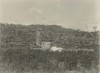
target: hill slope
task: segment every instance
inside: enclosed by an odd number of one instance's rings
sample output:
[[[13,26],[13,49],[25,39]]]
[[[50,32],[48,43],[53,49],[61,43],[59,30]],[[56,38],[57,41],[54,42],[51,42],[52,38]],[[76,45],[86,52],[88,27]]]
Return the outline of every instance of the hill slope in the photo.
[[[2,23],[0,24],[1,26],[1,31],[2,37],[1,35],[2,43],[2,44],[4,48],[6,44],[6,47],[12,48],[12,46],[21,45],[25,47],[23,48],[28,47],[28,48],[31,46],[29,46],[32,42],[34,46],[35,45],[36,39],[36,30],[39,28],[43,29],[41,31],[41,37],[42,41],[50,41],[55,43],[56,45],[67,49],[68,48],[96,48],[97,44],[96,42],[95,44],[97,37],[98,37],[96,33],[92,32],[88,32],[77,30],[71,29],[67,29],[57,25],[39,25],[39,24],[37,25],[33,24],[35,25],[24,26],[26,25],[22,25],[16,24],[18,25],[12,24],[6,24]]]

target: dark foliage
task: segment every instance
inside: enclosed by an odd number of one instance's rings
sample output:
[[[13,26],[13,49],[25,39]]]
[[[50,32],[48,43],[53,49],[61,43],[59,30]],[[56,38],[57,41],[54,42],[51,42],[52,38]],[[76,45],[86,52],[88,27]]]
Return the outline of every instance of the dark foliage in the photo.
[[[82,66],[88,69],[92,67],[93,63],[96,67],[98,61],[98,57],[97,59],[96,56],[94,52],[81,52],[83,51],[77,52],[67,52],[69,51],[55,52],[45,51],[37,50],[33,50],[27,49],[26,53],[24,50],[20,49],[14,50],[16,49],[9,49],[3,53],[3,57],[2,60],[3,62],[8,64],[9,65],[15,70],[19,70],[24,71],[22,70],[27,70],[28,67],[28,70],[40,69],[47,70],[55,70],[59,68],[58,64],[62,62],[65,64],[65,69],[67,69],[72,70],[77,68],[77,64],[80,62]]]
[[[17,45],[19,45],[22,47],[20,48],[30,47],[31,42],[35,47],[36,35],[36,31],[39,27],[40,28],[42,29],[41,33],[41,37],[42,41],[50,41],[55,43],[53,44],[57,44],[56,45],[67,49],[68,47],[68,49],[71,48],[79,48],[83,49],[86,48],[91,49],[98,48],[98,40],[99,34],[98,36],[97,32],[88,32],[77,30],[70,29],[66,29],[60,26],[54,25],[31,25],[27,26],[23,25],[7,24],[5,24],[1,23],[1,32],[2,36],[1,37],[3,45],[2,43],[3,48],[4,47],[7,46],[5,47],[10,48],[14,47],[15,49],[16,45],[18,47]]]

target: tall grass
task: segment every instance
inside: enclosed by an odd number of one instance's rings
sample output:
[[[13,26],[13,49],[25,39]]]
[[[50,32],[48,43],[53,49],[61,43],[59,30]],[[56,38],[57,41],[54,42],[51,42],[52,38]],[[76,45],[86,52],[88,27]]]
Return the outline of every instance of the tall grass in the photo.
[[[46,51],[34,50],[26,49],[27,50],[20,49],[9,49],[5,51],[4,51],[2,55],[2,57],[0,63],[0,73],[97,73],[98,71],[97,67],[98,63],[98,59],[96,55],[94,53],[88,52],[63,52],[65,51],[61,52],[54,52]],[[59,66],[58,64],[62,64],[62,67],[61,65]],[[79,65],[77,64],[80,63]],[[63,64],[64,62],[64,66]]]

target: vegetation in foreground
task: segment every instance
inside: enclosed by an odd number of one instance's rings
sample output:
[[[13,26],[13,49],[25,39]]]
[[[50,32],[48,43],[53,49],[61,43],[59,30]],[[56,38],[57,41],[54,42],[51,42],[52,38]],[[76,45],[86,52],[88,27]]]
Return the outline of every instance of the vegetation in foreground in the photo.
[[[15,49],[10,49],[8,50],[4,52],[3,51],[3,55],[1,61],[3,65],[4,63],[5,70],[7,69],[12,71],[16,71],[21,73],[23,72],[38,71],[42,72],[46,71],[49,72],[53,72],[58,71],[57,73],[60,71],[63,71],[61,72],[66,71],[64,72],[69,71],[79,71],[79,72],[87,70],[88,71],[90,71],[94,69],[95,71],[98,70],[98,59],[94,52],[81,52],[83,51],[75,52],[64,52],[66,51],[58,52],[43,51],[39,50],[31,50],[29,49],[25,50],[21,49],[13,50]]]

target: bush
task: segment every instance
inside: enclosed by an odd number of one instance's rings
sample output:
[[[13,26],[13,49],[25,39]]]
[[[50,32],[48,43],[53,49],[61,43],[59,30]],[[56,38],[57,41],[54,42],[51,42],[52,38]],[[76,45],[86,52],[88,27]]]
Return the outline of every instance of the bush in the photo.
[[[21,71],[26,70],[27,67],[29,70],[40,69],[40,68],[44,70],[53,70],[51,69],[55,70],[54,69],[56,70],[58,68],[56,64],[59,64],[60,62],[64,62],[65,66],[65,68],[71,70],[76,69],[78,61],[79,62],[83,65],[82,66],[88,69],[91,68],[93,62],[93,60],[95,64],[95,60],[97,62],[95,54],[92,52],[67,52],[69,51],[55,52],[45,51],[37,50],[33,50],[27,49],[27,51],[26,51],[22,49],[9,49],[7,50],[3,53],[3,57],[2,60],[5,64],[6,63],[11,66],[13,70],[17,70]],[[55,64],[56,68],[53,68],[54,66],[53,62],[55,62]]]

